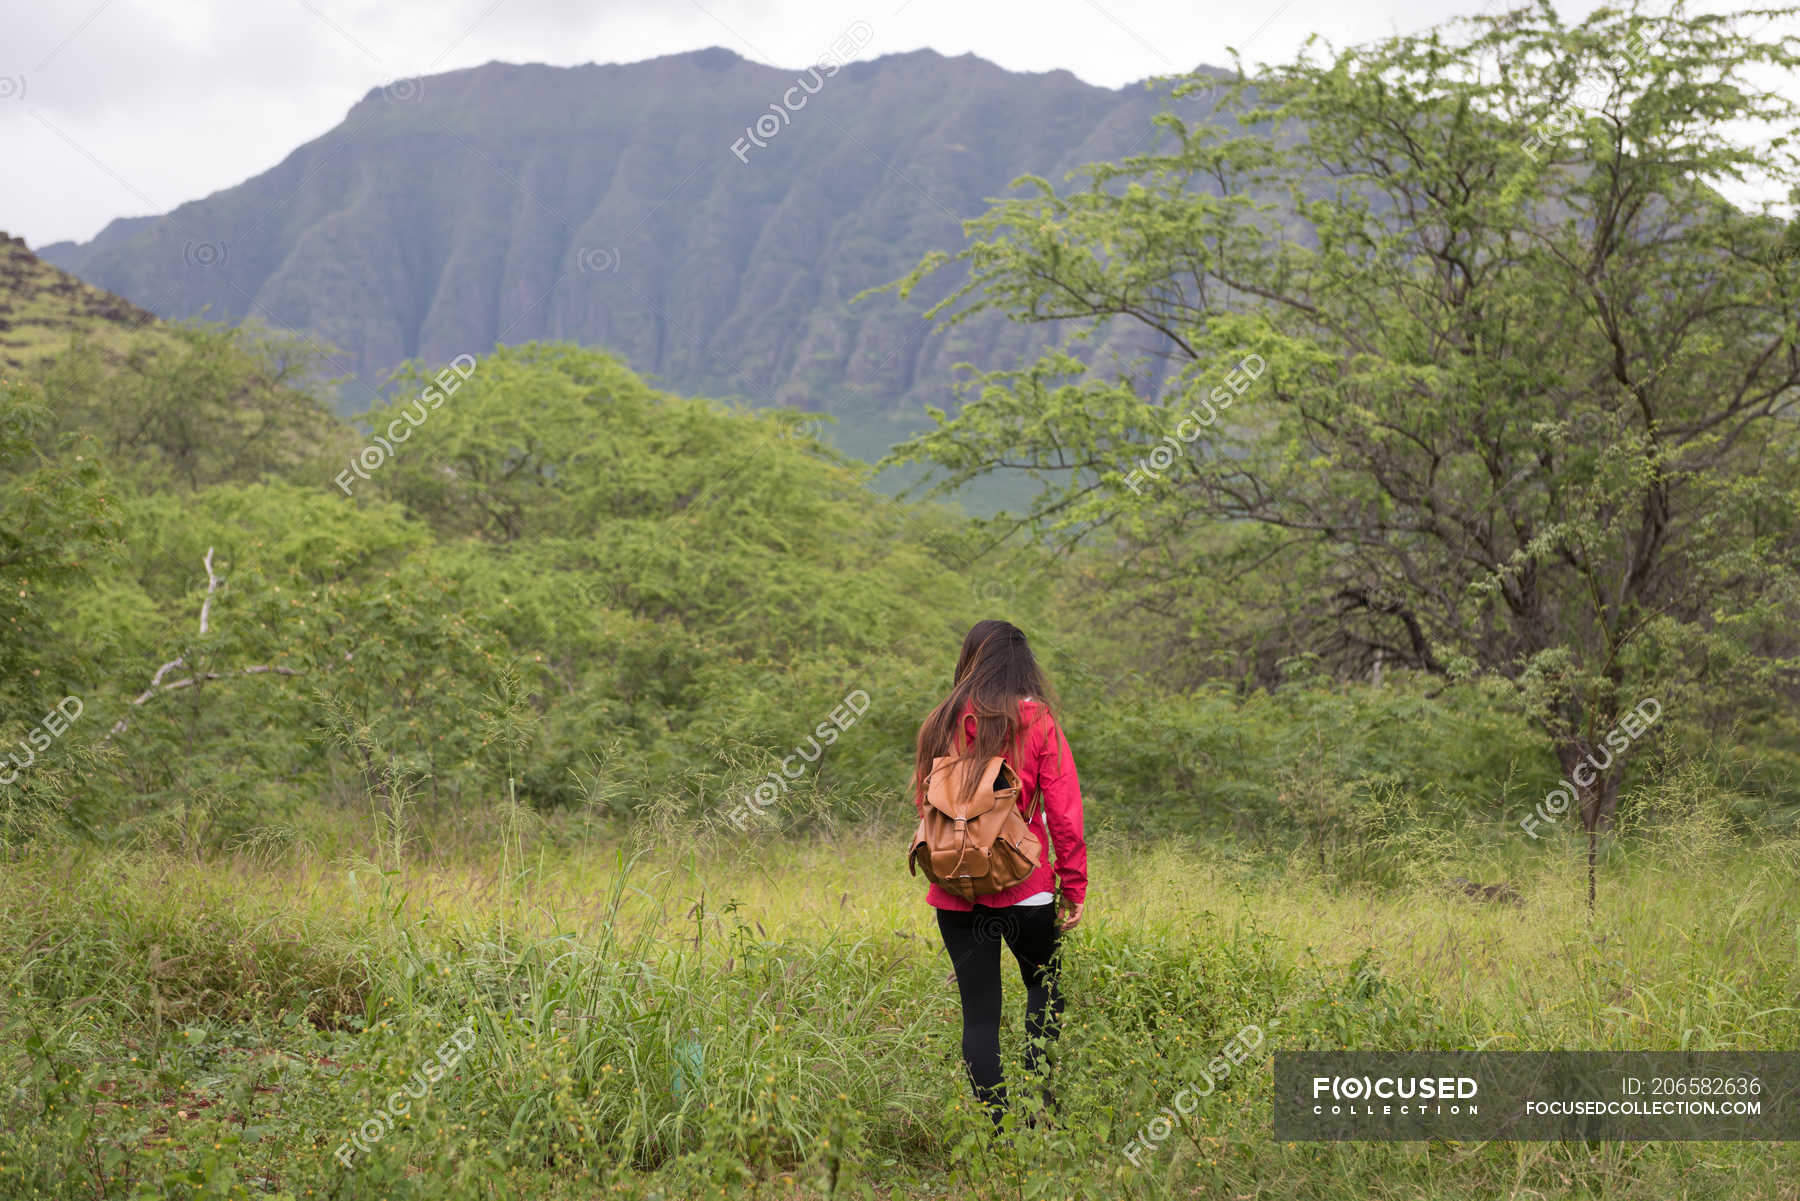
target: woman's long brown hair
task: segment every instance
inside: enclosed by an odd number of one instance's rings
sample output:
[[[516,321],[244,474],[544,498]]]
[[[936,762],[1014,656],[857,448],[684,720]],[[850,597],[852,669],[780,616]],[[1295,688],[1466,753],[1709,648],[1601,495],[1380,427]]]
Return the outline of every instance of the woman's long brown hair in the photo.
[[[913,796],[923,797],[934,758],[948,754],[983,762],[995,755],[1012,753],[1021,732],[1020,701],[1031,696],[1051,709],[1053,702],[1048,681],[1032,653],[1023,632],[1007,621],[991,619],[975,623],[963,640],[950,693],[922,723],[917,738]],[[972,705],[978,729],[973,743],[962,745],[961,720],[964,709]],[[968,795],[958,799],[966,802],[979,784],[977,772],[969,772],[963,785]]]

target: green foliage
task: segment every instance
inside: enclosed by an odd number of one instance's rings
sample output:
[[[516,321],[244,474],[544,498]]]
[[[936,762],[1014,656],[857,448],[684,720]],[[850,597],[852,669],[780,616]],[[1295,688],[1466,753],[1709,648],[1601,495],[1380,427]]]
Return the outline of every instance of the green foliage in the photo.
[[[92,439],[55,433],[40,387],[25,380],[0,379],[0,748],[0,848],[70,815],[70,798],[78,793],[83,769],[92,766],[91,733],[94,721],[85,708],[94,699],[87,683],[98,659],[92,647],[68,636],[71,604],[119,550],[122,527],[112,486],[96,456]]]
[[[1713,131],[1721,113],[1782,118],[1781,101],[1734,82],[1757,61],[1787,61],[1787,42],[1746,44],[1728,20],[1604,13],[1566,29],[1547,10],[1298,61],[1236,89],[1229,128],[1187,122],[1201,77],[1161,120],[1162,143],[1063,194],[1042,179],[980,220],[947,306],[1072,329],[1083,354],[1134,324],[1149,329],[1175,365],[1111,373],[1065,351],[986,375],[962,415],[901,449],[954,484],[1019,465],[1056,485],[1028,514],[1036,543],[928,505],[884,500],[801,412],[742,410],[659,392],[608,353],[538,342],[404,368],[387,400],[353,424],[327,414],[313,345],[254,330],[162,328],[120,352],[79,341],[23,383],[2,486],[40,588],[0,589],[0,616],[34,635],[4,644],[15,715],[75,693],[90,704],[46,808],[110,836],[199,848],[274,840],[313,797],[380,816],[385,862],[446,813],[509,837],[562,807],[684,832],[719,822],[859,691],[870,706],[785,789],[765,828],[799,830],[898,811],[917,720],[943,692],[958,636],[979,616],[1020,620],[1052,666],[1098,822],[1240,832],[1300,846],[1330,872],[1394,886],[1431,858],[1405,832],[1505,821],[1518,800],[1558,780],[1625,704],[1654,691],[1668,716],[1656,734],[1730,784],[1743,820],[1781,817],[1795,802],[1790,721],[1800,557],[1789,303],[1800,283],[1779,222],[1726,206],[1712,187],[1759,160]],[[1614,73],[1604,112],[1544,153],[1520,143],[1614,44],[1646,31],[1655,52]],[[1627,779],[1621,761],[1602,781],[1605,805]],[[80,427],[94,439],[86,459],[63,435]]]
[[[98,563],[117,551],[120,528],[116,499],[90,439],[55,433],[40,387],[24,380],[0,382],[0,630],[0,700],[8,712],[21,702],[37,700],[35,683],[30,693],[16,691],[30,679],[52,689],[72,682],[67,666],[43,680],[44,664],[77,649],[56,638],[57,623],[64,615],[59,602],[66,590],[88,580]]]
[[[399,419],[412,433],[345,497],[337,463],[304,456],[271,464],[261,480],[214,479],[164,492],[127,479],[123,503],[106,496],[102,467],[63,440],[29,444],[39,475],[14,475],[17,504],[90,506],[92,520],[20,521],[17,529],[63,529],[79,549],[36,548],[50,590],[22,598],[45,634],[13,680],[55,662],[62,683],[16,712],[79,693],[88,710],[28,804],[101,834],[196,849],[282,838],[307,800],[324,797],[381,819],[383,859],[397,862],[420,829],[451,812],[516,831],[526,812],[578,806],[602,820],[637,815],[665,830],[721,822],[859,689],[868,709],[786,788],[758,827],[803,829],[896,812],[918,718],[942,695],[959,633],[976,617],[1004,614],[1027,624],[1058,681],[1095,820],[1166,832],[1202,828],[1302,842],[1334,871],[1393,882],[1398,826],[1488,825],[1552,782],[1532,734],[1480,687],[1436,693],[1398,667],[1382,686],[1343,686],[1287,650],[1288,603],[1311,577],[1259,570],[1269,551],[1252,526],[1194,536],[1232,587],[1197,598],[1182,641],[1138,619],[1170,565],[1147,547],[1135,564],[998,545],[933,508],[883,501],[793,413],[750,414],[655,393],[606,355],[559,345],[497,349],[462,376],[416,368],[407,387],[454,387],[413,426],[396,406],[368,417],[377,434]],[[148,387],[81,371],[80,347],[51,371],[116,395]],[[1792,785],[1776,776],[1760,795],[1791,804]],[[1115,617],[1121,636],[1101,636],[1093,612]],[[348,446],[369,438],[345,428],[324,442]],[[252,384],[276,369],[248,366]]]
[[[1041,179],[970,224],[975,239],[956,259],[928,258],[898,286],[903,295],[953,260],[969,268],[968,283],[938,307],[956,321],[993,310],[1090,334],[1121,320],[1137,324],[1178,365],[1151,397],[1136,372],[1109,373],[1057,352],[1021,367],[987,371],[959,415],[896,449],[897,462],[934,464],[952,486],[999,468],[1024,466],[1057,483],[1021,521],[1037,534],[1108,550],[1126,603],[1181,641],[1211,613],[1186,599],[1216,587],[1214,548],[1264,556],[1255,594],[1282,597],[1287,653],[1312,653],[1357,676],[1386,661],[1457,679],[1485,674],[1509,680],[1569,771],[1641,696],[1665,693],[1672,721],[1711,723],[1718,697],[1794,689],[1800,592],[1800,342],[1795,338],[1800,269],[1774,211],[1742,212],[1718,192],[1748,174],[1800,188],[1788,132],[1800,109],[1752,79],[1760,68],[1800,66],[1800,39],[1756,34],[1766,19],[1602,9],[1569,28],[1548,5],[1320,55],[1313,50],[1236,88],[1228,127],[1160,118],[1176,147],[1086,169],[1066,193]],[[1591,112],[1560,140],[1537,135],[1592,78],[1604,82]],[[1612,813],[1622,765],[1606,766],[1581,801],[1589,825]],[[1742,122],[1780,134],[1764,142],[1733,140]]]
[[[1542,742],[1504,698],[1468,685],[1444,692],[1423,679],[1396,676],[1381,687],[1311,683],[1239,697],[1222,687],[1199,688],[1176,698],[1139,688],[1105,701],[1074,702],[1069,727],[1080,755],[1085,793],[1096,797],[1096,813],[1129,826],[1166,836],[1196,829],[1233,832],[1244,838],[1303,839],[1351,852],[1386,833],[1379,810],[1384,798],[1398,794],[1418,801],[1408,820],[1426,829],[1491,824],[1555,782],[1542,758]]]
[[[194,491],[213,484],[255,482],[273,476],[314,480],[335,451],[348,451],[348,432],[319,400],[321,353],[303,336],[251,327],[188,326],[157,326],[156,335],[137,338],[121,356],[83,339],[45,365],[40,373],[61,429],[94,431],[101,453],[116,472],[139,489]]]
[[[90,797],[112,806],[111,834],[199,847],[260,836],[304,799],[328,794],[357,809],[372,803],[403,846],[407,810],[591,804],[617,815],[650,803],[702,818],[743,793],[859,687],[875,698],[863,729],[844,737],[797,788],[795,816],[887,788],[976,594],[928,602],[951,517],[876,499],[861,468],[832,453],[797,414],[750,414],[655,393],[606,354],[540,344],[494,351],[422,417],[393,456],[345,493],[323,451],[366,441],[347,426],[302,439],[318,410],[283,380],[285,346],[205,331],[181,331],[176,347],[112,365],[79,346],[46,368],[62,402],[61,421],[95,421],[97,443],[132,461],[123,505],[105,498],[93,450],[78,464],[66,444],[29,441],[50,415],[18,400],[9,461],[36,455],[37,472],[11,478],[23,529],[64,531],[64,538],[19,546],[17,564],[58,597],[54,610],[29,587],[7,615],[40,624],[58,648],[82,648],[67,689],[88,697],[87,728],[114,756]],[[98,513],[109,504],[123,551],[93,571],[74,567],[101,537]],[[222,415],[277,406],[254,456],[232,451],[242,425]],[[192,387],[215,399],[177,430],[169,399]],[[405,405],[370,415],[371,429],[385,431]]]

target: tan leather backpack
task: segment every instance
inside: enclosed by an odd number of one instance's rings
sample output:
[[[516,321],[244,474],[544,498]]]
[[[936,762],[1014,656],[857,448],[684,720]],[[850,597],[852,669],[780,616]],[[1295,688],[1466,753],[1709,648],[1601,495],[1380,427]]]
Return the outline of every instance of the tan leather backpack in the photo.
[[[934,758],[919,822],[909,855],[910,870],[916,876],[922,869],[927,878],[954,895],[969,900],[1003,891],[1027,879],[1041,861],[1042,847],[1019,812],[1020,778],[1003,756],[994,756],[983,764],[973,759],[944,756]],[[958,802],[970,771],[981,772],[975,788],[966,805]]]

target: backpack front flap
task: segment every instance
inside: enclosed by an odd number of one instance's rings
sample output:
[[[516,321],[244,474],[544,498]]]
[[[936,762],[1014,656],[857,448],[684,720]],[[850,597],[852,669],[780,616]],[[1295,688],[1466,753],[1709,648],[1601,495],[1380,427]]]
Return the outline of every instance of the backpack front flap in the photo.
[[[995,893],[1019,883],[1035,870],[1041,852],[1038,841],[1016,809],[1020,786],[1016,771],[999,755],[980,763],[971,759],[946,756],[935,759],[927,784],[926,802],[908,861],[915,875],[921,868],[929,879],[964,899]],[[976,787],[966,803],[960,800],[970,772],[980,772]]]
[[[941,756],[935,758],[927,783],[927,804],[952,818],[973,819],[992,810],[1003,799],[1017,799],[1017,776],[1002,756],[994,756],[982,764],[968,758]],[[979,779],[967,802],[958,804],[971,772],[979,772]]]

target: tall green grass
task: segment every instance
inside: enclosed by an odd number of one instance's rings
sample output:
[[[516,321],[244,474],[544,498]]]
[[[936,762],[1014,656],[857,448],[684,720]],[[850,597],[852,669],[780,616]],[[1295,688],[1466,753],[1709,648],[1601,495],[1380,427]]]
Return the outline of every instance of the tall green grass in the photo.
[[[405,854],[363,830],[375,860],[301,831],[218,857],[40,847],[7,867],[0,895],[0,1197],[331,1197],[354,1198],[825,1196],[1635,1197],[1794,1197],[1800,1154],[1786,1144],[1279,1144],[1270,1139],[1270,1051],[1276,1047],[1789,1048],[1800,1046],[1800,841],[1740,844],[1726,827],[1691,814],[1609,846],[1597,912],[1587,914],[1582,863],[1571,843],[1530,854],[1474,840],[1413,855],[1375,884],[1301,844],[1286,856],[1173,839],[1146,845],[1097,830],[1088,918],[1067,949],[1068,1012],[1054,1067],[1058,1114],[990,1143],[959,1071],[956,996],[919,884],[904,874],[894,831],[849,828],[819,842],[729,841],[638,847],[553,826],[509,824],[509,850],[483,850],[488,831],[420,836]],[[1131,1164],[1122,1149],[1248,1023],[1267,1035],[1242,1072],[1223,1080],[1176,1133]],[[468,1020],[474,1047],[346,1170],[336,1152]],[[1492,880],[1504,874],[1527,898],[1521,907],[1484,905],[1443,886],[1450,874]],[[1015,1079],[1022,1035],[1015,976],[1005,1039]]]

